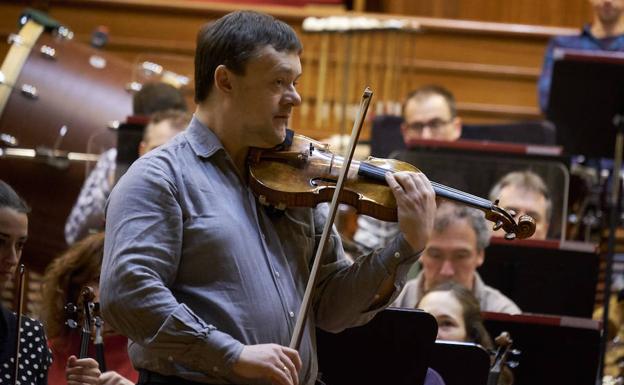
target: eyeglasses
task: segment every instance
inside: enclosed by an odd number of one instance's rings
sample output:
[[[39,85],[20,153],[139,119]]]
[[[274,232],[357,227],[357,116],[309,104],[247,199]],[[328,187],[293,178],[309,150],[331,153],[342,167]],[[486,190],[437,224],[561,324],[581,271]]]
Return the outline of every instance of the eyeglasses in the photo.
[[[451,123],[451,120],[444,120],[440,118],[435,118],[425,122],[417,122],[419,121],[409,123],[406,125],[409,130],[418,131],[422,131],[426,126],[433,130],[437,130],[450,123]]]

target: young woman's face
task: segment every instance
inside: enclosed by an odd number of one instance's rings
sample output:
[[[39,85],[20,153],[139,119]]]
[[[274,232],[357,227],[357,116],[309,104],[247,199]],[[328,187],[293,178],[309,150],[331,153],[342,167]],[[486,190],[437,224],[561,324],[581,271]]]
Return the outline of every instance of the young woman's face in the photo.
[[[27,215],[8,207],[0,208],[0,289],[3,288],[6,282],[12,280],[17,266],[21,257],[22,251],[28,235],[28,220]]]
[[[459,301],[452,295],[450,291],[434,291],[425,295],[421,300],[418,307],[431,314],[435,317],[438,324],[438,330],[437,339],[444,340],[465,342],[467,338],[466,328],[463,317],[463,310]]]

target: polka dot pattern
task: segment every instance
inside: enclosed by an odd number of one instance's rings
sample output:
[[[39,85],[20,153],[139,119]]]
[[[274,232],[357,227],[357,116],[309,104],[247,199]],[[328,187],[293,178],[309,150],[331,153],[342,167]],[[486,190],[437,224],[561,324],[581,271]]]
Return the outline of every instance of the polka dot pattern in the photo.
[[[42,385],[47,384],[47,371],[52,362],[52,355],[47,345],[47,342],[42,325],[37,321],[23,316],[21,330],[18,379],[16,383],[22,385]],[[14,355],[16,334],[15,331],[16,315],[3,308],[1,310],[3,318],[0,322],[0,335],[5,333],[6,337],[0,340],[0,385],[9,384],[13,384],[14,367],[15,359]]]

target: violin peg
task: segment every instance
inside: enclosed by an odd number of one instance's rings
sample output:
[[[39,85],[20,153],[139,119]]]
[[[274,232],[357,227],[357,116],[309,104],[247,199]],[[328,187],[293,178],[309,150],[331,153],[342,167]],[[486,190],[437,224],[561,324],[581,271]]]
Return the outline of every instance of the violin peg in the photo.
[[[506,233],[504,237],[507,240],[514,240],[516,238],[516,234],[514,233]]]
[[[516,211],[510,209],[509,211],[508,209],[508,213],[514,218],[516,217],[517,213]]]
[[[262,195],[258,196],[258,199],[259,203],[265,206],[269,204],[268,203],[265,195]]]
[[[503,222],[499,220],[500,221],[498,221],[494,224],[493,229],[495,231],[499,230],[503,226]]]
[[[494,201],[494,205],[497,206],[499,205],[499,199],[497,199]]]
[[[69,328],[74,329],[78,327],[78,323],[76,321],[72,319],[68,319],[65,323]]]
[[[512,369],[517,367],[519,366],[519,362],[517,361],[508,361],[507,364],[508,367],[512,368]]]
[[[511,354],[515,356],[520,356],[522,353],[522,351],[517,349],[513,349],[510,351],[510,355]]]

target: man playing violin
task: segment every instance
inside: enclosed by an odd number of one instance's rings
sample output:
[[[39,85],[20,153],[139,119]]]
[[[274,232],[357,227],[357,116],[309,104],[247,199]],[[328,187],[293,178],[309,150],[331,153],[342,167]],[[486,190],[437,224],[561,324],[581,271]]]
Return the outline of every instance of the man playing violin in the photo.
[[[396,297],[404,283],[407,270],[417,260],[432,230],[435,207],[434,191],[425,175],[403,171],[386,177],[397,200],[401,233],[385,248],[360,257],[352,264],[346,260],[338,234],[334,230],[327,245],[310,313],[298,351],[288,348],[318,239],[326,219],[327,210],[324,204],[314,209],[290,207],[279,215],[260,206],[247,184],[246,156],[250,147],[271,148],[284,141],[289,117],[301,100],[295,86],[301,74],[301,44],[291,27],[267,15],[248,11],[231,13],[201,29],[197,37],[195,86],[197,110],[187,130],[135,162],[113,190],[107,206],[105,252],[100,287],[103,316],[113,328],[130,337],[129,354],[140,375],[139,384],[270,383],[283,385],[314,384],[317,376],[314,327],[336,332],[368,321]]]

